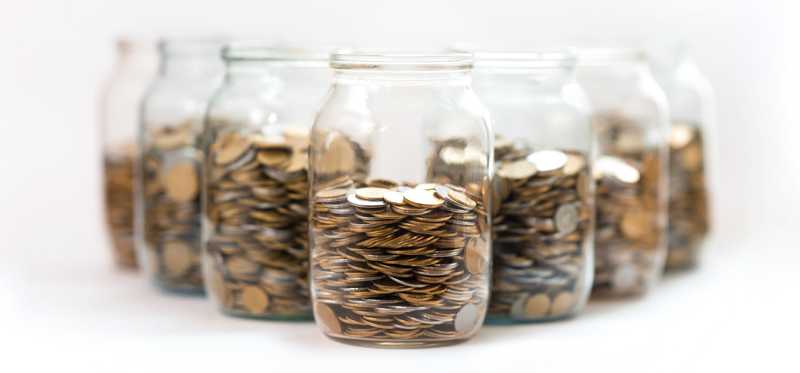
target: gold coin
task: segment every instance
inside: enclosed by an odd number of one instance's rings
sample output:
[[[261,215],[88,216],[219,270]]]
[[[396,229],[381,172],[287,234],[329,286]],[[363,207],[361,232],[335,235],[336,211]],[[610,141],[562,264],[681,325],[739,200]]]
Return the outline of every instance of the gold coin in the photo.
[[[650,215],[647,211],[641,210],[635,210],[624,213],[621,224],[621,230],[625,236],[634,239],[640,239],[645,237],[649,233],[650,223]]]
[[[348,189],[327,189],[317,192],[317,198],[325,200],[330,200],[343,198],[347,195]]]
[[[252,285],[247,285],[242,290],[240,296],[240,302],[246,311],[252,314],[260,314],[265,312],[269,304],[269,299],[265,292],[260,287]]]
[[[550,311],[550,315],[557,316],[561,316],[566,314],[570,312],[575,302],[575,297],[573,293],[568,291],[564,291],[556,295],[553,301]]]
[[[541,293],[535,295],[528,298],[525,304],[525,315],[528,317],[541,317],[546,316],[550,308],[550,298],[545,294]]]
[[[328,305],[321,303],[316,303],[314,308],[315,310],[315,318],[327,332],[335,334],[339,334],[342,332],[341,325],[334,312]]]
[[[399,205],[404,203],[404,197],[402,193],[395,191],[387,191],[383,196],[384,201],[389,202],[387,203],[397,204]]]
[[[564,173],[567,175],[574,175],[576,174],[585,167],[586,163],[583,157],[575,154],[567,154],[568,159],[566,164],[564,167]]]
[[[447,197],[453,202],[458,205],[466,208],[470,210],[476,207],[478,204],[464,193],[452,190],[448,190]]]
[[[479,274],[483,272],[485,268],[486,260],[483,253],[481,249],[478,245],[478,239],[470,239],[465,248],[465,260],[467,269],[470,273],[475,274]]]
[[[245,138],[237,134],[231,134],[224,139],[223,140],[224,142],[221,149],[217,151],[215,158],[215,162],[220,165],[228,164],[240,158],[250,147],[250,142]]]
[[[501,177],[514,180],[519,179],[526,179],[533,176],[537,171],[536,166],[532,163],[528,161],[523,159],[518,161],[513,162],[505,163],[498,169],[497,174]]]
[[[568,158],[566,154],[557,150],[541,150],[543,151],[538,151],[531,154],[527,157],[527,161],[533,164],[538,172],[552,172],[564,168],[568,161]]]
[[[175,165],[170,168],[165,175],[163,181],[168,197],[177,202],[188,202],[194,200],[197,195],[199,189],[197,173],[194,163],[187,161]]]
[[[282,165],[286,163],[290,160],[291,156],[291,149],[287,147],[288,148],[281,148],[265,150],[258,151],[257,158],[258,162],[268,167],[274,167]]]
[[[435,194],[433,191],[420,189],[410,189],[402,193],[404,197],[408,201],[413,205],[429,208],[435,208],[441,206],[445,201],[435,196]]]
[[[388,189],[373,187],[362,188],[356,189],[355,193],[357,197],[361,199],[374,201],[379,200],[383,200],[385,194],[390,191]]]
[[[184,275],[193,266],[193,255],[191,247],[186,243],[182,241],[169,241],[163,245],[163,254],[164,264],[170,276],[177,277]]]

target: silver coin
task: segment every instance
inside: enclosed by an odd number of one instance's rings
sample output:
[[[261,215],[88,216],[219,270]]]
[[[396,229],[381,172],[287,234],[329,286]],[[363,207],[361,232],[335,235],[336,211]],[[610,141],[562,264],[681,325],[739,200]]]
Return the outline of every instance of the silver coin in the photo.
[[[459,311],[456,315],[454,322],[454,328],[456,332],[461,333],[466,333],[472,331],[478,323],[479,312],[478,307],[473,304],[466,304]]]
[[[556,210],[555,219],[554,218],[556,227],[561,234],[567,234],[573,232],[577,228],[580,218],[577,206],[573,204],[568,204],[566,205],[562,205]]]

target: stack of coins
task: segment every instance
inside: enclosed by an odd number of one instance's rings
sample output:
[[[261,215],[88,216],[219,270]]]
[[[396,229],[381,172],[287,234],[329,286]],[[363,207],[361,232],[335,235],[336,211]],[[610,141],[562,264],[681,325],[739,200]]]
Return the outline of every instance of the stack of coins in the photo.
[[[308,200],[307,157],[308,131],[287,129],[282,134],[268,137],[258,133],[245,134],[237,132],[220,133],[209,147],[207,155],[207,181],[206,212],[210,226],[207,232],[206,261],[205,272],[212,296],[225,312],[236,315],[271,318],[311,318],[308,278]]]
[[[428,169],[427,179],[446,184],[449,183],[460,185],[464,185],[470,180],[480,179],[485,172],[487,158],[485,153],[481,148],[469,143],[464,139],[457,138],[451,139],[433,141],[433,146],[434,150],[428,160]]]
[[[312,206],[312,272],[315,317],[328,336],[346,340],[394,343],[450,341],[468,337],[480,326],[488,301],[489,246],[488,217],[483,205],[481,187],[469,184],[466,189],[459,186],[435,184],[403,185],[387,180],[374,180],[359,188],[350,178],[342,177],[320,186],[314,195]]]
[[[203,286],[200,262],[200,169],[201,157],[195,146],[195,134],[192,123],[184,123],[176,126],[162,126],[152,132],[145,143],[142,164],[142,174],[144,218],[144,236],[148,270],[155,274],[156,283],[165,289],[176,291],[203,292]]]
[[[667,269],[676,269],[689,268],[696,264],[701,242],[708,232],[709,228],[708,203],[707,199],[703,151],[703,142],[698,125],[694,123],[676,122],[672,127],[670,140],[669,223]]]
[[[594,211],[591,201],[591,179],[586,156],[582,153],[554,150],[526,151],[520,147],[512,147],[511,143],[497,139],[496,146],[497,165],[493,191],[493,272],[492,295],[489,310],[491,319],[540,320],[563,318],[577,312],[588,294],[591,275],[591,238]]]
[[[662,201],[664,172],[661,151],[656,148],[647,148],[644,144],[644,130],[629,119],[616,114],[607,114],[595,118],[595,125],[603,155],[598,158],[593,171],[596,184],[596,199],[595,258],[594,291],[599,295],[615,296],[641,294],[657,279],[662,269],[666,247],[666,201]]]
[[[133,241],[133,201],[134,163],[133,144],[125,148],[131,150],[121,155],[107,155],[104,160],[105,196],[106,220],[111,236],[115,261],[121,268],[138,268]]]

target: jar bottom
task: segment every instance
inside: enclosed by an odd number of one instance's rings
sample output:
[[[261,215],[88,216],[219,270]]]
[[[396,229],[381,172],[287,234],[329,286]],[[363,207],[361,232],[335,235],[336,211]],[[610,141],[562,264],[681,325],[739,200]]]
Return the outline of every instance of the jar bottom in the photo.
[[[220,311],[227,316],[246,319],[269,321],[305,322],[313,321],[314,319],[312,313],[293,315],[269,314],[260,314],[262,315],[253,314],[225,307],[219,307]]]
[[[325,334],[328,338],[341,343],[362,347],[389,349],[431,348],[455,345],[465,342],[469,337],[453,339],[444,339],[406,340],[387,340],[363,339],[327,334]]]
[[[171,281],[160,279],[155,279],[153,282],[156,288],[167,294],[175,295],[196,296],[205,296],[206,294],[204,287],[199,287],[192,285],[181,284],[177,284]]]
[[[497,314],[494,315],[488,314],[485,320],[485,324],[490,325],[505,325],[528,324],[555,322],[562,321],[574,318],[578,313],[574,311],[568,313],[557,315],[546,316],[538,318],[524,319],[514,318],[509,315]]]

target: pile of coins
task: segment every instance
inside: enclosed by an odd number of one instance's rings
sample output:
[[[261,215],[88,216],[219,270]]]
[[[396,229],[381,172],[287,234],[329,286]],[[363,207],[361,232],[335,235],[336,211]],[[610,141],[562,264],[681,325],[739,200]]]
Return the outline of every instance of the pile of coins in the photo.
[[[134,165],[133,152],[129,150],[127,154],[117,156],[107,155],[104,161],[105,197],[106,219],[111,236],[115,262],[122,268],[138,268],[133,239],[133,197]],[[128,149],[134,149],[130,145]]]
[[[469,180],[474,180],[479,179],[485,174],[487,156],[485,152],[478,147],[461,138],[449,138],[445,140],[439,140],[433,141],[433,150],[428,160],[428,169],[427,179],[446,184],[449,183],[460,185],[467,184]]]
[[[431,343],[466,338],[476,331],[482,321],[488,302],[489,244],[488,217],[482,202],[480,188],[470,184],[466,189],[458,186],[437,184],[402,185],[388,180],[374,180],[359,188],[350,178],[342,177],[323,184],[315,193],[312,202],[312,276],[314,295],[314,310],[317,321],[329,336],[347,340],[393,343],[416,341]]]
[[[200,164],[202,160],[195,143],[195,134],[192,123],[184,123],[177,126],[165,126],[154,129],[145,143],[142,162],[142,172],[145,250],[147,257],[148,270],[154,274],[157,283],[167,290],[197,292],[203,292],[203,283],[200,262]]]
[[[590,258],[592,241],[593,209],[591,201],[591,179],[586,156],[582,153],[554,150],[527,151],[499,138],[495,148],[497,168],[493,191],[493,281],[489,315],[494,319],[510,318],[516,320],[542,320],[566,317],[578,311],[588,294],[592,268]]]
[[[308,272],[308,156],[308,131],[286,129],[281,135],[265,136],[259,133],[244,134],[237,132],[220,133],[208,149],[206,210],[208,222],[205,273],[211,294],[227,313],[252,317],[311,318]]]
[[[594,284],[595,294],[611,296],[641,294],[655,282],[663,268],[663,263],[666,250],[666,211],[663,180],[664,174],[661,150],[654,148],[648,148],[643,145],[644,130],[627,119],[618,115],[607,115],[597,118],[595,123],[603,155],[597,159],[593,172],[596,183],[595,265]]]
[[[696,264],[700,246],[709,229],[708,202],[707,200],[702,138],[698,126],[692,123],[677,122],[672,125],[670,141],[669,220],[667,269],[678,269],[691,267]]]

